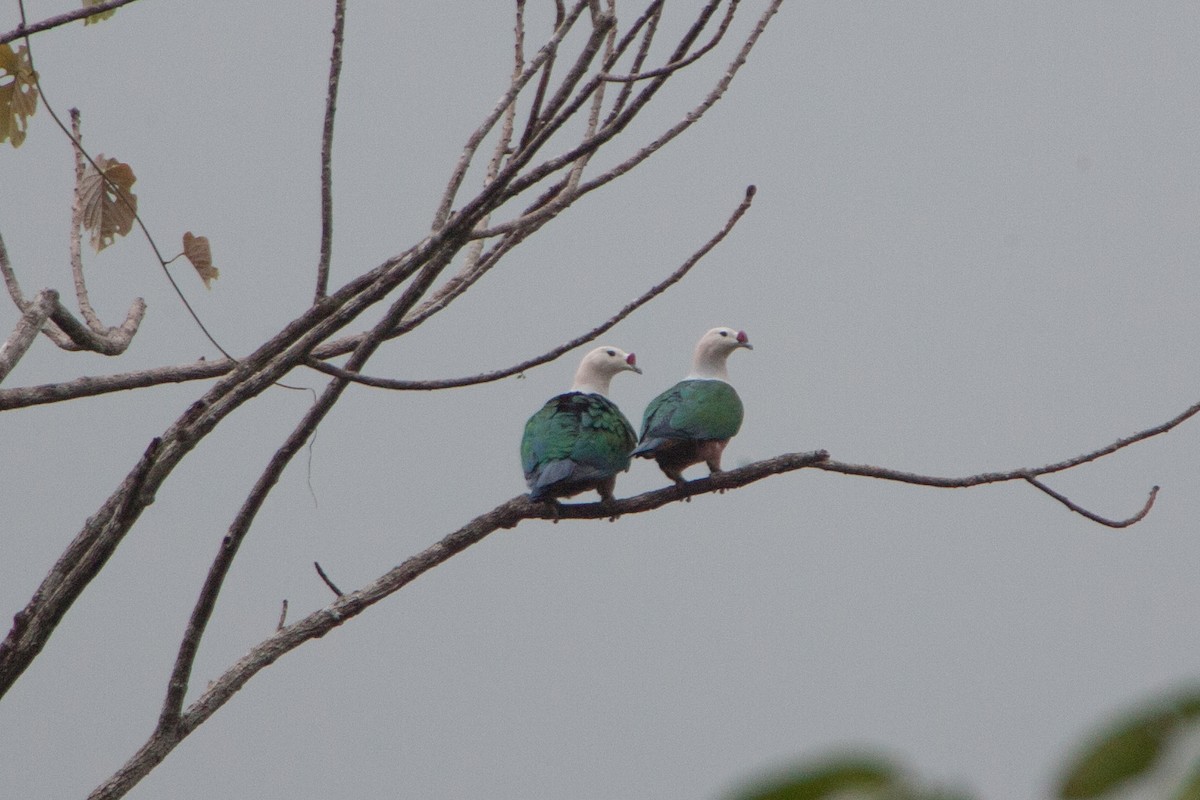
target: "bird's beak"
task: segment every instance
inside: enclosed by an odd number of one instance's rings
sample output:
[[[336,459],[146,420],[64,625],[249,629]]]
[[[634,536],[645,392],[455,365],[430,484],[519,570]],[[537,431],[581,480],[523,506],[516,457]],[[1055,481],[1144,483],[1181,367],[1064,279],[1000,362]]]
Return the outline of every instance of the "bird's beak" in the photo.
[[[644,374],[641,368],[636,365],[636,356],[634,353],[630,353],[626,358],[627,368],[632,371],[638,374]]]
[[[747,334],[743,331],[739,331],[737,335],[737,342],[739,347],[752,350],[753,346],[749,341]]]

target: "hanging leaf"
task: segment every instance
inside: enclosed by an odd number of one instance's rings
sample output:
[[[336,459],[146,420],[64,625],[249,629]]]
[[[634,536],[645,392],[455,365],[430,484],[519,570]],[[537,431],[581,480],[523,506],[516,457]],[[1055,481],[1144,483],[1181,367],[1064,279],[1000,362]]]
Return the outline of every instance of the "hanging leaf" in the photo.
[[[86,17],[83,24],[88,25],[96,23],[102,20],[110,18],[116,13],[116,9],[111,9]],[[82,7],[87,8],[99,5],[105,0],[83,0]]]
[[[80,183],[80,190],[83,207],[83,226],[91,235],[91,243],[97,252],[112,244],[114,237],[127,235],[132,228],[137,209],[137,197],[129,189],[137,179],[130,166],[117,160],[100,155],[95,160],[101,171],[89,164]]]
[[[23,45],[14,50],[6,43],[0,46],[0,141],[9,140],[14,148],[19,147],[25,138],[28,126],[27,119],[37,108],[37,74],[33,70],[27,49]]]
[[[184,233],[183,238],[184,256],[190,261],[204,283],[206,289],[211,288],[210,283],[219,277],[219,270],[212,266],[211,253],[208,239],[204,236],[194,236],[190,231]]]

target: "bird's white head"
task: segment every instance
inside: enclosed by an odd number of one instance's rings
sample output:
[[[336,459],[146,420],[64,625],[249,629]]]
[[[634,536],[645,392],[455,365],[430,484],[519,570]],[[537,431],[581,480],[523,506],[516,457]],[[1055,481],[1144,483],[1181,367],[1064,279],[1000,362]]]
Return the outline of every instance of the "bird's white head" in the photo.
[[[607,395],[612,377],[623,371],[632,371],[641,375],[642,371],[636,364],[636,355],[611,346],[602,346],[594,349],[584,356],[576,373],[572,390],[574,391]]]
[[[745,332],[727,327],[716,327],[706,332],[700,339],[695,348],[691,373],[688,378],[698,378],[728,380],[726,361],[731,352],[738,349],[754,349]]]

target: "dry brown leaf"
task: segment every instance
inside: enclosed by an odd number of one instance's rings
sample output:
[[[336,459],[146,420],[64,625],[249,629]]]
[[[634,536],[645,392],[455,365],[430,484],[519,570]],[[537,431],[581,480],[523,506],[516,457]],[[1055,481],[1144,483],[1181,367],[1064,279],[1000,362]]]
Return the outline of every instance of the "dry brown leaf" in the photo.
[[[86,17],[84,21],[84,25],[90,25],[111,17],[116,14],[116,9],[112,9]],[[83,0],[82,7],[87,8],[99,5],[105,0]]]
[[[14,50],[7,43],[0,46],[0,141],[9,140],[15,149],[24,141],[28,127],[27,118],[35,112],[37,103],[37,74],[33,71],[27,49],[23,45]]]
[[[97,252],[112,244],[114,237],[127,235],[132,228],[137,209],[137,197],[130,190],[136,178],[130,166],[117,160],[100,155],[95,160],[101,171],[89,164],[82,178],[79,189],[83,205],[83,226],[91,235],[91,243]]]
[[[219,270],[212,266],[210,245],[206,236],[194,236],[190,231],[183,234],[183,253],[191,263],[203,281],[206,289],[211,288],[210,283],[219,277]]]

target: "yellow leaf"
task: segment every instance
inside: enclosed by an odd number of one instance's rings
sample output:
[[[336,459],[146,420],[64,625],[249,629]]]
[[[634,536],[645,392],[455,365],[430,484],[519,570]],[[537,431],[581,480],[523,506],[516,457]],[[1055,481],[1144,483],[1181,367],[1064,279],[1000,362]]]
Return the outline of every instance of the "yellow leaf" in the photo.
[[[219,270],[212,266],[210,246],[206,236],[194,236],[190,231],[183,234],[183,242],[184,254],[194,267],[207,288],[211,288],[211,281],[219,278]]]
[[[132,228],[137,209],[137,197],[129,189],[137,179],[130,166],[117,160],[100,155],[95,160],[101,171],[89,164],[82,178],[79,189],[83,206],[83,226],[91,235],[91,243],[97,252],[112,244],[114,237],[127,235]]]
[[[24,141],[28,127],[27,118],[35,112],[37,103],[37,75],[32,67],[27,49],[22,45],[14,51],[7,43],[0,46],[0,141],[9,140],[15,149]]]
[[[111,17],[116,13],[116,9],[113,9],[86,17],[84,21],[84,25],[89,25]],[[83,0],[82,7],[87,8],[99,5],[105,0]]]

